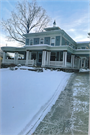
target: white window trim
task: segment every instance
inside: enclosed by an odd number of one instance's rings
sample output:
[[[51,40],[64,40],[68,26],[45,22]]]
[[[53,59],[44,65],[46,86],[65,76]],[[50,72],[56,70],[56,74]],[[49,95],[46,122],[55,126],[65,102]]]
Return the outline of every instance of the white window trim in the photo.
[[[43,38],[40,38],[39,44],[41,44],[41,41],[43,41],[43,44],[44,44],[44,37]],[[43,40],[42,39],[43,39]]]
[[[52,42],[51,43],[52,39],[55,39],[56,42],[56,37],[54,36],[55,37],[50,37],[50,46]],[[54,45],[55,47],[55,43],[54,41]]]
[[[32,38],[31,37],[29,42],[31,43],[31,39],[32,41],[32,45],[34,45],[34,39]],[[30,43],[30,45],[31,45],[31,44]]]

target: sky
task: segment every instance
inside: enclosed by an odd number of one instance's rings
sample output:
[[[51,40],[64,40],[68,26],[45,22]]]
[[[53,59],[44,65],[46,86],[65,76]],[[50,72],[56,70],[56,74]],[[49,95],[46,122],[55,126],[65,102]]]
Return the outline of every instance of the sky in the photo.
[[[90,0],[37,0],[38,5],[43,7],[46,11],[47,15],[49,16],[51,20],[48,26],[52,27],[53,25],[54,19],[56,22],[56,26],[60,27],[62,29],[71,37],[77,42],[84,41],[89,41],[90,39],[88,37],[88,32],[90,32],[90,25],[89,27],[90,21]],[[10,18],[11,11],[15,10],[15,6],[18,0],[0,0],[0,20],[1,22],[2,18],[5,20],[9,18]],[[7,33],[2,30],[0,26],[0,47],[3,46],[19,46],[21,45],[15,42],[12,42],[8,41],[6,37],[7,37]],[[30,1],[32,0],[27,0]]]

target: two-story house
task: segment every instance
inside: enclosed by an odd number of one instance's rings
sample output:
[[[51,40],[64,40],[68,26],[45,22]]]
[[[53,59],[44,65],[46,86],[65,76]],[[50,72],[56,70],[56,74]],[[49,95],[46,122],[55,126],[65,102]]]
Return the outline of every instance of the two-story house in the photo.
[[[10,64],[13,63],[17,65],[18,64],[33,66],[48,67],[63,68],[67,68],[76,69],[88,67],[90,51],[89,42],[84,42],[76,43],[65,31],[54,25],[55,26],[46,28],[41,32],[36,33],[32,33],[24,34],[24,35],[26,38],[26,42],[25,46],[21,47],[4,47],[0,48],[3,50],[3,59],[2,63],[6,64]],[[16,54],[15,55],[14,59],[8,59],[6,58],[6,54],[7,52],[12,53]],[[18,57],[20,54],[22,57],[23,58]]]

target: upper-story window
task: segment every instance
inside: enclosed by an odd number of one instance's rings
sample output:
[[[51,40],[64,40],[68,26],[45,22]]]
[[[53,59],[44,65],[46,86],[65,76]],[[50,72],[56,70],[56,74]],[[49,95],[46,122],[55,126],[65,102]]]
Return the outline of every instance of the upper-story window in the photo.
[[[85,49],[85,47],[80,48],[83,49]]]
[[[86,45],[86,49],[89,49],[88,45],[87,47]]]
[[[44,39],[42,37],[40,40],[40,44],[43,44],[44,43]]]
[[[34,40],[30,39],[30,45],[33,45],[33,41]]]
[[[44,39],[44,43],[48,45],[50,45],[50,37],[45,37]]]
[[[55,38],[51,38],[51,45],[54,46],[55,44]]]
[[[55,46],[59,46],[60,44],[60,36],[56,36],[56,39]]]
[[[34,38],[34,45],[35,45],[39,44],[39,38]]]
[[[62,36],[62,45],[69,45],[69,41],[68,41],[64,38]]]
[[[26,45],[29,45],[29,39],[26,39]]]

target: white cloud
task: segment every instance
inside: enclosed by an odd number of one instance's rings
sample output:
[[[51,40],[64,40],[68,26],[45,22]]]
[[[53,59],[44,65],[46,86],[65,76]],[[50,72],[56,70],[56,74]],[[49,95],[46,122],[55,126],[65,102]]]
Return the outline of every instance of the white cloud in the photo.
[[[65,23],[65,17],[64,19],[61,15],[62,18],[61,18],[57,20],[59,24],[60,21],[60,26],[63,26],[60,28],[64,30],[76,41],[89,41],[88,37],[87,39],[88,35],[87,32],[88,34],[88,16],[85,12],[85,14],[81,14],[79,17],[77,12],[76,14],[75,12],[75,14],[71,16],[68,18],[67,19]]]
[[[6,35],[0,34],[0,47],[5,46],[12,46],[16,47],[14,46],[18,47],[19,46],[20,47],[21,46],[18,42],[14,41],[8,41],[8,39],[4,36]]]
[[[75,32],[76,30],[72,28],[72,29],[67,30],[70,32]]]

